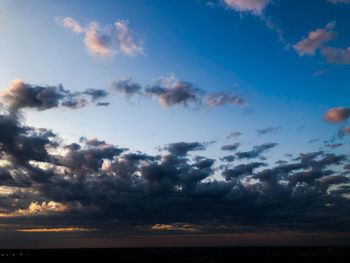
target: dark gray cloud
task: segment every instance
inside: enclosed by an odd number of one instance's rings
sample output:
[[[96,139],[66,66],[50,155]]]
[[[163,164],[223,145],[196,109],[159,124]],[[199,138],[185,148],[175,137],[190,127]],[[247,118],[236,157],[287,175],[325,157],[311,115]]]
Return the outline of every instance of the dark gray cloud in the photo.
[[[186,107],[190,106],[192,104],[199,103],[201,98],[200,97],[200,90],[191,83],[177,80],[174,83],[166,85],[161,85],[161,83],[148,87],[146,87],[145,92],[147,94],[158,99],[161,105],[169,107],[176,105],[182,105]]]
[[[54,86],[48,86],[34,85],[23,82],[22,80],[17,79],[12,81],[8,88],[4,91],[0,93],[0,99],[3,103],[8,111],[13,114],[24,108],[32,108],[41,111],[57,107],[80,108],[85,106],[100,99],[108,96],[108,94],[105,90],[97,89],[87,89],[82,92],[70,92],[69,90],[65,90],[61,84]]]
[[[241,144],[237,142],[237,143],[230,144],[224,145],[221,147],[221,150],[228,151],[233,151],[237,150],[237,149],[240,145]]]
[[[135,95],[156,98],[162,106],[171,107],[178,105],[186,107],[215,107],[227,105],[232,105],[241,106],[245,104],[243,98],[236,94],[231,94],[222,92],[214,93],[206,92],[200,89],[194,84],[190,82],[176,79],[173,75],[169,77],[161,79],[150,85],[142,85],[134,81],[130,78],[113,81],[111,87],[112,91],[123,94],[128,97]]]
[[[172,154],[179,156],[182,156],[187,155],[188,152],[193,151],[204,150],[206,149],[206,145],[205,143],[195,142],[188,143],[184,142],[181,142],[177,143],[173,143],[166,145],[163,149],[168,151]]]
[[[222,174],[225,178],[226,180],[230,180],[238,177],[244,175],[242,176],[252,175],[254,169],[265,165],[264,163],[258,162],[251,162],[253,163],[246,164],[242,164],[238,165],[233,168],[228,169],[224,170]]]
[[[84,94],[85,94],[91,97],[92,101],[95,101],[100,99],[105,98],[108,96],[108,92],[106,90],[100,89],[86,89],[86,90],[81,93]]]
[[[232,162],[237,159],[236,158],[234,155],[228,155],[226,156],[225,156],[219,159],[226,162]]]
[[[242,159],[251,159],[261,157],[261,154],[272,148],[276,147],[279,144],[275,143],[265,143],[263,144],[254,146],[252,150],[243,152],[237,152],[236,154],[237,158]]]
[[[134,95],[136,94],[140,94],[142,91],[142,86],[139,84],[133,81],[133,80],[129,78],[127,79],[123,79],[115,81],[112,82],[111,90],[116,92],[121,93],[129,97]]]
[[[349,161],[347,156],[320,151],[301,154],[289,162],[280,162],[275,165],[262,162],[249,161],[249,158],[244,158],[247,163],[243,163],[235,156],[226,165],[215,167],[216,160],[203,156],[197,156],[198,151],[206,149],[208,143],[198,142],[182,142],[168,144],[161,148],[162,152],[158,155],[151,155],[122,148],[96,138],[81,138],[78,143],[67,144],[50,130],[27,127],[14,115],[0,115],[0,145],[1,161],[0,170],[0,187],[10,187],[12,192],[0,198],[0,224],[9,224],[15,228],[62,227],[74,226],[97,229],[93,236],[104,231],[109,233],[118,232],[121,227],[125,231],[152,231],[151,226],[157,224],[175,224],[182,222],[200,226],[200,231],[212,231],[217,225],[224,226],[226,231],[237,229],[244,229],[316,231],[350,231],[349,217],[349,200],[346,196],[350,193],[348,173],[343,168]],[[257,156],[277,145],[270,143],[255,146],[248,156]]]

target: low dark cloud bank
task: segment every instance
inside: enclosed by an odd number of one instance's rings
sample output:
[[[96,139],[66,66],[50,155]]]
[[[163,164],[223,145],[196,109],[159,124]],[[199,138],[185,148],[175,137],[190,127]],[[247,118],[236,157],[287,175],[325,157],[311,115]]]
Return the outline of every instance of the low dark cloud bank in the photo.
[[[209,231],[225,226],[226,231],[230,229],[263,229],[311,231],[350,231],[349,186],[347,156],[324,152],[315,152],[302,154],[290,162],[281,162],[273,167],[262,161],[248,161],[254,157],[259,157],[266,151],[277,145],[272,143],[257,145],[250,151],[237,153],[236,158],[244,158],[246,163],[237,163],[233,160],[220,166],[220,161],[205,157],[201,155],[209,144],[198,142],[182,142],[168,144],[162,147],[160,155],[150,155],[109,144],[103,140],[82,138],[78,143],[64,144],[54,132],[44,129],[37,129],[23,125],[15,115],[0,115],[0,148],[1,152],[0,187],[1,191],[8,190],[8,194],[2,194],[0,198],[0,224],[11,225],[13,229],[68,227],[73,225],[82,229],[93,229],[97,231],[169,231],[183,229],[175,226],[182,222],[190,225],[184,231]],[[222,176],[221,180],[211,177],[216,173]]]
[[[233,153],[218,160],[203,156],[212,142],[184,142],[170,143],[160,147],[160,154],[152,155],[118,146],[96,138],[82,138],[76,143],[66,144],[54,131],[29,127],[23,124],[19,115],[13,113],[25,108],[43,110],[59,106],[73,95],[59,86],[47,87],[29,85],[21,82],[18,88],[4,96],[7,113],[0,114],[0,222],[7,230],[26,231],[46,231],[51,228],[80,231],[95,230],[91,235],[98,233],[173,231],[191,231],[206,233],[213,231],[223,231],[274,230],[326,232],[350,232],[349,185],[349,161],[347,156],[323,151],[304,153],[289,161],[277,161],[274,166],[267,162],[265,154],[279,145],[275,143],[266,143],[253,146],[250,151],[238,151],[239,142],[222,146],[223,153],[228,151]],[[83,92],[93,101],[106,97],[105,91],[87,90]],[[133,85],[134,94],[143,90],[132,83],[126,83],[120,87],[127,95]],[[12,101],[12,95],[18,99]]]

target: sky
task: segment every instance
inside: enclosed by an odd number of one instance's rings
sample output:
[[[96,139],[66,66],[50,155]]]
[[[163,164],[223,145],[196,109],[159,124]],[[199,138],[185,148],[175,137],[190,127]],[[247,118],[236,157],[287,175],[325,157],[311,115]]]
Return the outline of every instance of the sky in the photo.
[[[8,248],[168,246],[334,245],[350,244],[350,162],[349,158],[350,114],[349,96],[350,36],[350,0],[183,0],[77,1],[3,0],[0,4],[0,55],[2,66],[0,73],[0,247]]]

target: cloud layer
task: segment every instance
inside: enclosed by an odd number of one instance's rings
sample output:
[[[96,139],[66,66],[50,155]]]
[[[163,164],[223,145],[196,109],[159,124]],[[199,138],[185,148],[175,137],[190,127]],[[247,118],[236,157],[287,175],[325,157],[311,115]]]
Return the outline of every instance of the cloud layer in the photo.
[[[123,231],[130,233],[149,233],[167,231],[207,233],[218,231],[224,227],[225,231],[241,231],[258,227],[262,230],[315,231],[350,231],[349,216],[349,200],[346,196],[350,193],[348,173],[348,160],[346,156],[320,151],[301,154],[294,160],[281,162],[274,166],[265,162],[264,153],[278,145],[274,143],[266,143],[253,146],[252,150],[236,152],[233,159],[224,158],[220,161],[202,155],[211,144],[203,142],[185,142],[169,143],[160,148],[160,155],[151,155],[107,143],[103,140],[83,138],[78,142],[67,144],[52,131],[25,126],[16,115],[0,115],[0,151],[1,155],[0,170],[0,224],[9,225],[8,230],[36,232],[69,231],[81,232],[92,230],[93,235],[103,232],[116,233]],[[239,143],[223,146],[222,151],[235,151]]]

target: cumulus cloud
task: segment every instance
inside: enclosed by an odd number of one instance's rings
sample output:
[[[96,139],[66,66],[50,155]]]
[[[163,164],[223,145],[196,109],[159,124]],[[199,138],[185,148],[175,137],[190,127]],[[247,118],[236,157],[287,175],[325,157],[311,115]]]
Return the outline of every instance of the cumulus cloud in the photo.
[[[26,83],[19,79],[14,79],[4,91],[0,92],[0,101],[3,103],[10,113],[15,113],[24,108],[32,108],[41,111],[61,106],[69,108],[78,108],[83,107],[89,104],[89,99],[92,102],[108,96],[108,94],[105,90],[97,89],[90,89],[80,92],[70,92],[69,90],[65,90],[61,84],[54,86],[34,85]]]
[[[128,98],[135,95],[154,98],[158,100],[161,105],[165,107],[172,107],[177,105],[185,107],[217,107],[227,105],[232,105],[241,106],[245,103],[242,97],[238,95],[221,92],[222,93],[212,93],[203,91],[190,82],[177,79],[175,76],[171,75],[170,77],[163,78],[150,85],[142,85],[129,78],[117,80],[112,82],[111,89],[112,91],[123,94]]]
[[[119,52],[127,56],[135,56],[143,53],[143,48],[139,41],[135,40],[132,32],[129,28],[127,22],[123,21],[115,21],[114,27],[110,25],[104,26],[94,21],[90,22],[87,26],[83,27],[80,23],[73,18],[69,17],[66,17],[59,21],[61,25],[75,33],[84,35],[84,42],[85,46],[90,54],[97,57],[103,57],[101,58],[111,57],[119,53]]]
[[[155,85],[148,87],[146,87],[145,92],[149,95],[158,99],[161,105],[169,107],[176,105],[182,105],[187,107],[193,103],[196,103],[200,101],[200,93],[198,89],[191,83],[179,80],[175,80],[174,82],[167,84],[164,83],[160,85]]]
[[[188,142],[181,142],[177,143],[172,143],[167,145],[162,149],[164,149],[168,151],[172,154],[179,156],[187,155],[188,152],[193,151],[204,150],[206,149],[206,145],[204,143],[196,142],[186,143]]]
[[[324,27],[326,28],[317,29],[313,31],[309,32],[308,36],[302,39],[294,45],[293,44],[293,48],[297,51],[300,56],[309,55],[314,55],[316,51],[322,47],[325,43],[331,40],[336,38],[337,34],[331,30],[335,27],[335,21],[329,23]]]
[[[268,4],[271,3],[271,0],[224,0],[224,4],[225,3],[227,7],[234,9],[240,12],[250,12],[256,15],[261,15]]]
[[[329,122],[338,123],[346,121],[349,118],[350,114],[350,108],[340,107],[336,108],[333,108],[327,111],[324,116],[324,119]]]
[[[276,147],[279,144],[275,143],[265,143],[263,144],[254,146],[252,150],[243,152],[237,152],[236,155],[239,159],[251,159],[261,157],[261,154],[272,148]]]
[[[76,203],[72,204],[68,204],[52,201],[45,202],[45,201],[41,203],[37,202],[33,202],[25,209],[19,209],[11,213],[0,213],[0,218],[3,217],[23,217],[32,216],[47,215],[55,213],[65,213],[74,210],[79,209],[79,204]]]
[[[127,79],[122,79],[115,81],[113,81],[111,87],[112,91],[114,91],[118,93],[121,93],[127,96],[128,97],[132,96],[136,94],[140,94],[142,91],[142,86],[139,84],[135,82],[130,78],[125,78]]]
[[[129,233],[141,231],[159,232],[164,231],[191,232],[192,228],[205,233],[219,225],[227,231],[240,229],[285,230],[314,231],[346,231],[350,226],[348,220],[343,220],[349,214],[349,199],[343,196],[350,193],[346,185],[350,181],[346,172],[349,160],[347,156],[321,151],[304,153],[289,162],[279,162],[274,165],[270,163],[251,161],[250,158],[261,157],[262,153],[276,146],[273,142],[254,146],[251,151],[238,153],[227,164],[217,167],[215,159],[196,155],[204,153],[208,143],[204,142],[178,142],[167,144],[160,148],[161,154],[151,155],[111,144],[102,139],[82,137],[78,142],[68,144],[52,131],[25,126],[16,115],[0,115],[0,151],[1,155],[0,170],[0,224],[7,224],[15,230],[21,229],[36,232],[64,231],[79,232],[79,229],[95,229],[94,233],[106,232],[115,233],[121,229]]]

